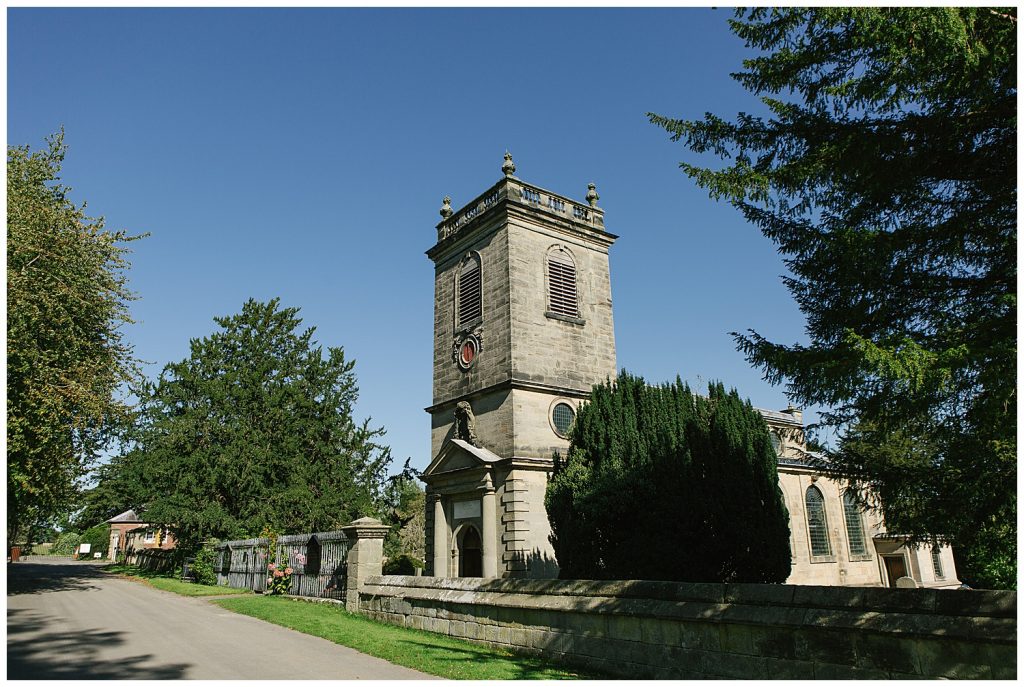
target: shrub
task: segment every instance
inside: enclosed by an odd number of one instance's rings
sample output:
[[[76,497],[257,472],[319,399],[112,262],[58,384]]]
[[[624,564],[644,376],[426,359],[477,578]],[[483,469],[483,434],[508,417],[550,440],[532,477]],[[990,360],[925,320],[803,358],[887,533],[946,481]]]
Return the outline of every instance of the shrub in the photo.
[[[718,383],[710,385],[707,397],[696,395],[678,380],[672,385],[654,386],[624,372],[614,381],[594,387],[590,401],[581,407],[571,433],[571,446],[564,460],[556,456],[555,469],[547,488],[545,503],[552,529],[551,541],[564,579],[639,579],[702,582],[783,582],[790,574],[789,519],[778,483],[776,457],[765,421],[754,408]]]
[[[72,532],[64,532],[59,535],[51,551],[51,555],[66,556],[70,556],[74,553],[81,541],[81,537],[78,533]]]
[[[424,569],[424,563],[418,559],[408,554],[402,554],[398,556],[390,559],[383,565],[383,574],[388,575],[415,575],[416,569]]]
[[[81,537],[80,543],[87,543],[91,545],[91,549],[87,557],[92,558],[96,552],[104,554],[109,546],[110,527],[106,524],[101,524],[92,527],[85,531]]]
[[[196,553],[193,561],[189,567],[190,573],[196,583],[206,585],[212,586],[216,585],[217,579],[217,574],[215,568],[215,553],[212,548],[204,547]]]

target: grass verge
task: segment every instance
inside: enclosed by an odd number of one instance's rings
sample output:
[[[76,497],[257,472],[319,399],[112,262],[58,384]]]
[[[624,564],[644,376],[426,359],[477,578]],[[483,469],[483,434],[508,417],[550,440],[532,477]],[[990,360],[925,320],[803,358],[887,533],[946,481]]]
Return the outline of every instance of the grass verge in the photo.
[[[213,602],[226,609],[326,639],[396,664],[448,679],[499,680],[540,679],[596,679],[603,676],[586,674],[536,658],[519,656],[435,633],[392,626],[349,613],[336,605],[307,603],[285,597],[252,596],[243,598],[217,600]]]
[[[103,571],[145,583],[155,588],[185,596],[197,597],[206,596],[216,596],[234,594],[251,594],[251,590],[230,588],[222,586],[208,586],[180,580],[167,573],[156,573],[125,565],[112,565],[103,567]]]

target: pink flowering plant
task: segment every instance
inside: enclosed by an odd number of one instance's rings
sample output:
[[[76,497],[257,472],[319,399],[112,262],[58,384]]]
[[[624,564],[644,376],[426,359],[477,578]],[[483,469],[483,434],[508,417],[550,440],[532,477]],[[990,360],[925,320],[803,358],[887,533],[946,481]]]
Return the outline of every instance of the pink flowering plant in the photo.
[[[268,538],[267,584],[266,593],[272,595],[286,594],[289,590],[292,577],[295,572],[294,568],[289,564],[289,557],[286,551],[282,563],[277,563],[277,534],[267,529],[263,535]],[[305,565],[306,557],[297,549],[293,549],[292,554],[299,565]]]
[[[286,593],[289,589],[292,576],[294,569],[286,564],[280,566],[273,561],[268,564],[267,593],[274,595],[278,595]]]

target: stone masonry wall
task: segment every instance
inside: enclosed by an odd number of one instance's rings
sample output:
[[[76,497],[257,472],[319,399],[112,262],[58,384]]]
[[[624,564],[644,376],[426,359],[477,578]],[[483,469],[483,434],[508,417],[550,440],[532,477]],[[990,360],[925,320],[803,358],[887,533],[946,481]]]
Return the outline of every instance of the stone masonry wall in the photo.
[[[550,226],[517,218],[508,223],[508,264],[511,293],[511,346],[513,374],[516,379],[590,392],[591,386],[617,374],[608,253],[608,249],[586,235],[575,236]],[[557,245],[570,252],[575,262],[581,321],[577,322],[554,319],[545,314],[548,310],[546,276],[548,252]]]
[[[632,581],[494,580],[378,576],[368,578],[359,590],[359,610],[366,615],[393,624],[436,632],[518,652],[546,657],[624,677],[668,679],[735,678],[841,679],[846,678],[1016,678],[1016,592],[849,588],[746,584],[694,584]]]
[[[507,259],[507,230],[502,226],[493,226],[493,223],[467,235],[466,240],[453,245],[443,257],[439,256],[435,271],[435,283],[433,403],[440,403],[463,397],[470,393],[510,379],[511,369],[509,290]],[[479,325],[471,329],[480,332],[483,343],[480,355],[470,371],[462,371],[452,359],[452,346],[455,334],[454,305],[456,274],[461,260],[469,253],[476,253],[481,259],[482,317]],[[496,409],[478,401],[474,403],[478,436],[485,446],[500,453],[511,449],[512,437],[511,423],[490,412]],[[435,414],[432,455],[436,455],[452,421],[452,407]]]
[[[501,524],[502,556],[505,563],[504,568],[511,577],[525,577],[537,579],[558,577],[558,569],[553,549],[548,538],[551,530],[544,504],[544,499],[547,476],[545,471],[518,469],[513,472],[505,482],[505,490],[501,497],[502,509]]]

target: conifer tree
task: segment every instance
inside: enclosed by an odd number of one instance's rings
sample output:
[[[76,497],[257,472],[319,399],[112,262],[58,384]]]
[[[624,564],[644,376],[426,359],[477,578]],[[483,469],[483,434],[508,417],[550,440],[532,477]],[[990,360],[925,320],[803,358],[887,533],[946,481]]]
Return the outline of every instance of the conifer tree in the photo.
[[[378,514],[391,451],[378,442],[384,432],[352,418],[357,391],[352,361],[346,360],[342,348],[324,349],[313,341],[314,328],[302,330],[297,308],[282,308],[275,298],[269,302],[247,301],[239,314],[215,319],[221,328],[210,336],[192,340],[190,358],[166,366],[158,379],[144,390],[140,421],[131,450],[111,463],[102,491],[136,499],[123,505],[143,512],[147,521],[168,524],[184,550],[192,550],[209,537],[225,539],[257,536],[264,527],[286,534],[336,529],[363,515]]]
[[[622,372],[615,381],[594,387],[590,401],[581,407],[571,434],[571,445],[565,458],[559,456],[544,500],[552,528],[552,542],[562,577],[581,579],[646,579],[692,581],[783,582],[790,573],[789,519],[778,485],[775,455],[764,419],[733,390],[727,393],[721,384],[711,384],[707,398],[696,395],[678,379],[672,384],[650,387],[643,379]]]
[[[765,116],[741,113],[732,122],[710,113],[695,121],[648,115],[695,154],[725,159],[722,168],[706,167],[707,158],[695,158],[680,167],[715,198],[729,201],[778,246],[790,273],[783,279],[807,318],[808,343],[773,343],[757,333],[734,334],[740,350],[774,383],[784,382],[793,403],[824,408],[823,423],[837,430],[839,442],[827,451],[828,468],[878,496],[887,530],[927,540],[934,534],[951,541],[962,563],[958,572],[974,586],[1015,586],[1016,573],[1016,425],[1017,11],[1014,7],[740,9],[730,27],[755,53],[733,78],[763,101]]]

